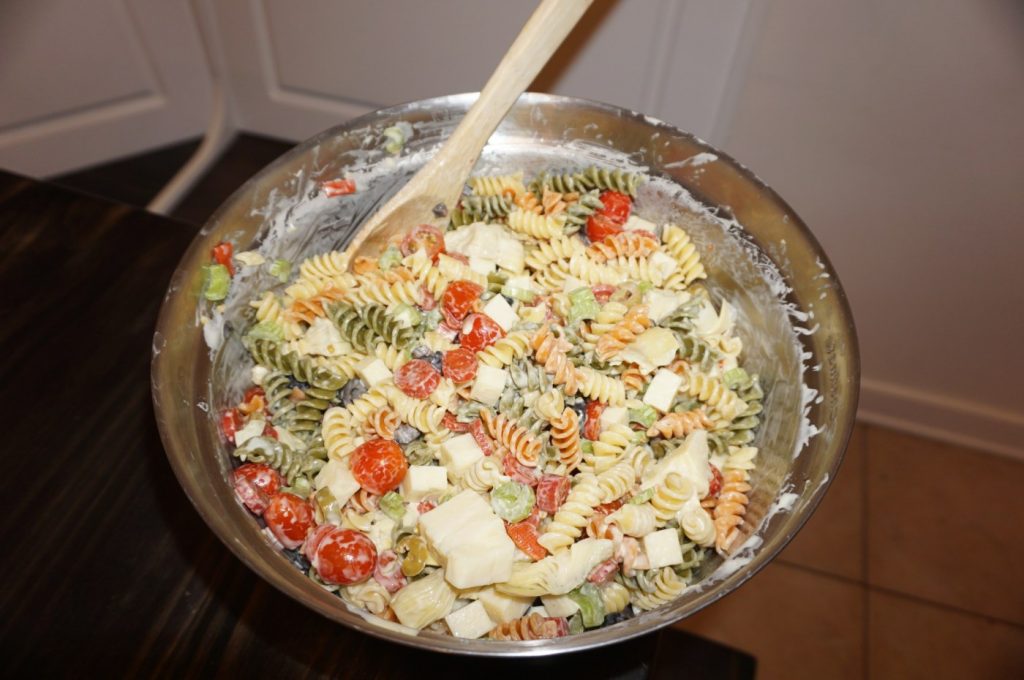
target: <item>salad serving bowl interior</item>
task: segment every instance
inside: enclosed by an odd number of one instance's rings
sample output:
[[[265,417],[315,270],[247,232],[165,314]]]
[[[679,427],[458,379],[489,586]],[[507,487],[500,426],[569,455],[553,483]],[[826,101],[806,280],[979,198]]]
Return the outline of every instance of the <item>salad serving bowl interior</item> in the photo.
[[[753,445],[760,447],[740,547],[727,558],[715,555],[705,561],[697,581],[672,603],[610,626],[558,639],[523,642],[460,639],[424,631],[416,635],[362,616],[302,573],[263,536],[257,520],[235,498],[230,481],[231,459],[217,427],[217,414],[237,402],[246,385],[251,362],[240,341],[249,301],[276,282],[263,267],[242,268],[221,307],[203,300],[201,271],[218,241],[232,240],[236,251],[257,250],[269,261],[280,257],[297,264],[306,256],[344,246],[358,225],[427,160],[477,96],[464,94],[410,103],[371,113],[305,141],[254,176],[219,208],[186,251],[170,283],[154,337],[152,385],[156,414],[168,458],[185,492],[209,526],[240,559],[278,589],[332,620],[383,639],[448,653],[480,655],[543,655],[581,650],[644,634],[700,610],[750,578],[782,549],[810,516],[836,473],[853,425],[858,398],[859,362],[855,331],[845,294],[821,247],[794,211],[754,175],[720,151],[667,124],[624,109],[580,99],[525,93],[492,137],[475,172],[563,170],[598,165],[647,172],[652,178],[640,188],[635,212],[657,224],[688,217],[686,224],[708,271],[706,286],[717,304],[726,298],[737,310],[737,334],[743,341],[746,367],[759,374],[766,394],[762,422]],[[383,129],[401,123],[410,134],[401,154],[388,154],[380,140]],[[342,177],[355,178],[357,194],[327,199],[320,182]]]

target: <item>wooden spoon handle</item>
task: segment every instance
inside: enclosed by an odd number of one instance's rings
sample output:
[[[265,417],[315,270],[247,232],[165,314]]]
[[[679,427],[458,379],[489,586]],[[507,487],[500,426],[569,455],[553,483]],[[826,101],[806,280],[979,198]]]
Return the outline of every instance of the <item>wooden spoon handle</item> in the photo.
[[[453,177],[468,176],[481,151],[493,132],[523,91],[528,87],[591,4],[593,0],[543,0],[523,28],[484,87],[479,97],[439,153],[448,173]]]

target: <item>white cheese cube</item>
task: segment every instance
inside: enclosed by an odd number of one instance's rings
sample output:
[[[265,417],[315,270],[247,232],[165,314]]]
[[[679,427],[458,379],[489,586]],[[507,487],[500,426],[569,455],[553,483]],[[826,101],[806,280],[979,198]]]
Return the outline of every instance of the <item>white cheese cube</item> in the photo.
[[[623,226],[623,230],[644,230],[655,234],[657,228],[655,224],[645,219],[639,217],[634,214],[629,217]]]
[[[331,459],[321,469],[314,480],[314,484],[317,489],[328,488],[337,501],[339,507],[345,504],[359,489],[360,485],[354,478],[349,468],[347,460],[342,461]]]
[[[481,602],[476,601],[447,615],[445,620],[453,636],[461,638],[474,639],[481,637],[497,626],[496,622],[491,619]]]
[[[666,369],[661,369],[656,372],[645,393],[642,401],[663,413],[668,413],[673,400],[683,382],[682,377]]]
[[[440,453],[440,461],[455,478],[460,478],[463,472],[485,455],[471,433],[465,433],[446,440],[441,446]]]
[[[502,295],[495,295],[483,308],[483,313],[493,319],[507,333],[515,325],[519,317]]]
[[[424,466],[414,465],[409,467],[407,472],[401,483],[400,492],[405,501],[418,501],[431,494],[442,495],[448,487],[447,468],[443,466]]]
[[[234,438],[236,446],[241,447],[249,440],[256,436],[260,436],[265,428],[266,424],[265,420],[254,420],[250,421],[243,427],[235,432]]]
[[[508,371],[481,363],[478,368],[477,374],[470,393],[470,398],[488,405],[492,405],[496,403],[505,387],[508,376]]]
[[[504,623],[521,617],[529,608],[535,598],[531,596],[513,596],[498,592],[492,586],[479,591],[478,600],[485,608],[490,618],[498,623]]]
[[[646,535],[642,539],[643,548],[652,569],[656,569],[682,563],[683,558],[677,529],[667,528]]]
[[[603,431],[610,428],[615,425],[629,425],[629,420],[628,409],[625,407],[607,407],[601,414],[599,420],[601,430]]]
[[[457,588],[470,588],[509,580],[514,556],[515,547],[505,532],[504,525],[499,518],[495,517],[496,522],[481,523],[479,529],[475,528],[475,539],[461,544],[448,554],[446,562],[446,580]],[[500,537],[506,540],[496,540]]]
[[[355,366],[356,372],[370,389],[391,379],[393,375],[382,360],[375,357],[368,357]]]
[[[579,610],[579,605],[567,595],[545,595],[540,597],[545,609],[554,617],[569,617]]]
[[[261,386],[267,374],[270,372],[268,368],[255,364],[251,370],[251,379],[254,384]]]

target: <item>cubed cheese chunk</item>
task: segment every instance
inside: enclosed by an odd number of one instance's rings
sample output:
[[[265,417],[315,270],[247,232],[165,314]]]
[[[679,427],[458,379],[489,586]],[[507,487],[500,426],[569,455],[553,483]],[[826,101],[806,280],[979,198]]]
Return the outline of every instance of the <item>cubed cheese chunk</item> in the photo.
[[[420,531],[445,567],[445,578],[454,588],[465,589],[507,581],[511,575],[515,546],[506,534],[503,523],[479,494],[471,490],[466,490],[420,517]]]
[[[440,496],[446,491],[448,482],[446,466],[424,466],[414,465],[409,467],[407,472],[401,483],[401,494],[405,501],[418,501],[429,495],[434,494]]]
[[[503,391],[508,377],[508,371],[481,363],[478,368],[477,374],[470,393],[470,398],[484,404],[491,405],[495,404]]]
[[[368,357],[355,366],[356,372],[370,389],[391,379],[393,375],[382,360],[375,357]]]
[[[677,529],[667,528],[646,535],[642,539],[644,552],[648,559],[651,570],[682,563],[683,558]]]
[[[545,595],[540,598],[551,617],[569,617],[579,610],[579,605],[567,595]]]
[[[639,217],[633,214],[627,220],[623,226],[623,230],[641,230],[648,231],[652,233],[656,233],[657,228],[655,224],[645,219]]]
[[[473,436],[469,432],[447,439],[441,446],[440,453],[440,461],[455,478],[460,478],[463,472],[485,455]]]
[[[610,428],[615,425],[629,425],[629,416],[627,407],[606,407],[599,417],[600,429],[603,431]]]
[[[496,295],[483,307],[483,313],[493,319],[507,333],[515,325],[519,317],[502,295]]]
[[[477,599],[485,608],[490,618],[498,623],[503,623],[522,617],[536,598],[529,596],[513,596],[498,592],[491,586],[478,592]]]
[[[481,637],[497,626],[497,623],[490,618],[483,604],[478,600],[447,615],[445,620],[452,634],[456,637],[470,639],[475,639]]]
[[[354,478],[349,468],[347,460],[342,461],[331,459],[323,466],[313,482],[317,489],[326,488],[330,491],[340,506],[344,505],[359,489],[360,485]]]
[[[674,398],[682,384],[682,377],[666,369],[661,369],[656,372],[645,393],[642,401],[663,413],[668,412]]]

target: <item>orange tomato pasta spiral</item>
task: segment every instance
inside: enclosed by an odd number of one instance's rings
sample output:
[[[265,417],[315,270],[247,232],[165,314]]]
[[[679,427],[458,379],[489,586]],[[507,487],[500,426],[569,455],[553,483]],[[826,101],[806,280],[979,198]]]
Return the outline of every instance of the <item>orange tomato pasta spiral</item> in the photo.
[[[604,335],[600,337],[597,343],[596,353],[599,359],[607,361],[620,351],[628,344],[634,340],[638,335],[651,326],[651,321],[648,315],[648,308],[644,305],[639,305],[629,310],[621,321],[614,326]]]
[[[504,447],[510,450],[518,461],[524,466],[533,467],[537,466],[543,445],[525,429],[511,422],[502,415],[495,415],[488,409],[482,409],[480,413],[480,417],[488,434]]]
[[[400,423],[398,416],[391,409],[384,407],[372,413],[367,420],[364,427],[368,436],[376,436],[383,439],[394,440],[394,433]]]
[[[578,388],[578,377],[576,369],[565,352],[571,348],[571,344],[563,338],[557,337],[551,330],[549,324],[544,324],[531,339],[531,346],[534,350],[536,362],[544,367],[546,372],[553,374],[553,383],[557,385],[563,385],[566,395],[575,395]]]
[[[695,409],[687,412],[669,413],[657,420],[647,431],[648,437],[660,436],[666,438],[671,438],[687,436],[697,429],[710,429],[714,424],[703,409]]]
[[[727,554],[739,534],[739,528],[742,523],[749,500],[747,494],[751,489],[748,479],[748,474],[745,470],[735,469],[726,469],[723,473],[723,484],[713,512],[716,537],[715,544],[718,551],[723,554]]]
[[[646,234],[629,231],[624,231],[607,237],[601,241],[592,244],[587,250],[587,254],[597,262],[602,263],[621,257],[645,257],[658,250],[659,245],[657,240]]]
[[[561,634],[559,621],[552,619],[546,618],[535,612],[532,614],[503,623],[492,629],[488,635],[489,639],[519,641],[524,640],[547,639],[559,637]]]
[[[579,426],[579,418],[576,412],[571,408],[566,407],[559,417],[549,421],[551,426],[551,441],[559,453],[559,461],[567,475],[578,467],[582,459],[582,453]]]

